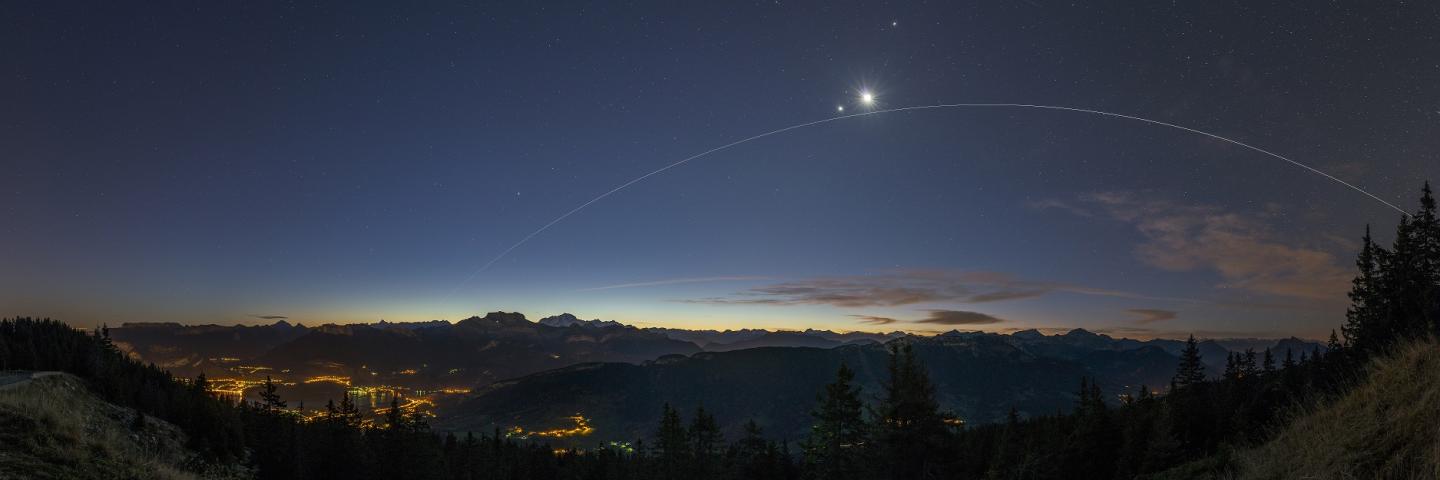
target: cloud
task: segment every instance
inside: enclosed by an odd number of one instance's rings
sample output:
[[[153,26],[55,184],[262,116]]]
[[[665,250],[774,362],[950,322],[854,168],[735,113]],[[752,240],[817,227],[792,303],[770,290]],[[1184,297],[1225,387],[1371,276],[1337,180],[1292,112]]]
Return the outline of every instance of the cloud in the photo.
[[[1257,331],[1243,330],[1160,330],[1145,327],[1129,326],[1095,327],[1092,332],[1104,334],[1119,338],[1149,339],[1160,338],[1182,340],[1192,335],[1199,339],[1252,338],[1280,338],[1292,336],[1294,332],[1282,332],[1266,330]]]
[[[927,317],[919,320],[915,320],[914,323],[934,324],[945,325],[983,325],[994,324],[1004,322],[1003,319],[984,313],[969,311],[945,310],[930,310]]]
[[[1184,299],[1150,297],[1133,293],[1059,283],[1019,279],[1007,273],[988,271],[920,270],[892,270],[880,274],[820,277],[789,281],[756,287],[729,296],[682,300],[681,302],[729,305],[826,305],[846,308],[891,307],[931,303],[950,303],[975,304],[1033,298],[1057,292],[1090,295],[1173,301],[1189,301]]]
[[[264,315],[252,314],[251,317],[259,319],[272,320],[286,320],[290,317],[281,315]]]
[[[886,325],[899,322],[899,320],[893,318],[876,316],[862,315],[849,315],[852,317],[858,318],[860,323],[872,325]]]
[[[1029,202],[1027,206],[1034,209],[1044,210],[1045,209],[1056,209],[1063,210],[1078,216],[1087,217],[1091,217],[1095,215],[1089,210],[1064,201],[1053,199],[1040,200]]]
[[[1133,225],[1144,239],[1135,248],[1135,254],[1142,262],[1160,269],[1179,272],[1208,271],[1216,273],[1223,281],[1215,287],[1280,296],[1326,300],[1342,299],[1351,277],[1349,270],[1341,265],[1335,255],[1321,249],[1287,243],[1257,217],[1227,211],[1211,206],[1182,205],[1160,200],[1142,199],[1124,192],[1104,192],[1084,196],[1079,199],[1088,207],[1100,210],[1110,218]]]
[[[1158,309],[1129,309],[1127,312],[1138,315],[1140,318],[1135,322],[1143,325],[1162,321],[1171,320],[1177,318],[1178,313],[1174,311]]]
[[[1326,233],[1328,234],[1322,234],[1322,237],[1338,248],[1347,251],[1358,252],[1362,247],[1361,241],[1357,238],[1350,238],[1338,235]]]
[[[711,277],[700,277],[668,279],[654,281],[630,283],[618,284],[581,289],[577,291],[595,291],[626,288],[630,288],[698,283],[742,281],[767,280],[771,280],[773,277],[757,276],[715,276]]]
[[[1350,160],[1351,161],[1340,161],[1327,163],[1322,167],[1326,172],[1344,178],[1352,178],[1361,177],[1372,172],[1371,164],[1366,162]]]
[[[1029,298],[1041,296],[1051,290],[1025,290],[1001,291],[972,295],[967,300],[971,303],[981,303]]]

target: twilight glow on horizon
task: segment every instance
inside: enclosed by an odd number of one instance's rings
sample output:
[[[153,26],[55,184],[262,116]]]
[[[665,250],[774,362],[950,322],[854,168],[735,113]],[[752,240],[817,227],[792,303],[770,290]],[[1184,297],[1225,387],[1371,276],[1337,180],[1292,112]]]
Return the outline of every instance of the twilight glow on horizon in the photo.
[[[1160,10],[1082,5],[1043,7],[1031,4],[913,6],[899,19],[865,4],[761,5],[647,3],[538,11],[500,5],[387,5],[363,9],[299,6],[283,18],[236,5],[26,5],[27,15],[2,15],[10,72],[0,77],[6,111],[0,146],[0,304],[4,315],[50,316],[78,326],[143,321],[232,324],[455,320],[492,311],[519,311],[534,319],[565,312],[645,327],[943,331],[1083,328],[1125,337],[1323,337],[1343,322],[1354,256],[1367,223],[1384,245],[1401,214],[1339,183],[1215,138],[1118,118],[1034,109],[935,109],[861,115],[891,108],[961,102],[1054,105],[1139,116],[1221,135],[1285,155],[1409,210],[1423,180],[1440,180],[1435,123],[1440,120],[1440,41],[1420,23],[1394,19],[1391,30],[1348,21],[1344,7],[1256,5],[1253,22],[1273,22],[1275,28],[1213,29],[1237,18],[1182,4]],[[666,169],[691,156],[776,129],[847,115],[855,116],[760,138]]]

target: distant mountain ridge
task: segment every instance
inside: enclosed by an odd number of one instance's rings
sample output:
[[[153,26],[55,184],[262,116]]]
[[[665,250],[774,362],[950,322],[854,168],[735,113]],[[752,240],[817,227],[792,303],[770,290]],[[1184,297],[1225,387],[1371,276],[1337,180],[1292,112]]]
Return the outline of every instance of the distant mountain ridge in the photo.
[[[848,343],[865,340],[882,343],[886,341],[908,335],[898,331],[886,333],[861,332],[857,331],[840,333],[827,330],[808,329],[803,331],[754,329],[724,330],[693,330],[657,327],[646,329],[662,333],[674,339],[689,341],[711,351],[726,351],[744,348],[748,341],[751,346],[821,346],[825,342],[818,342],[814,339],[828,340],[832,343],[828,346],[837,346]],[[764,340],[759,340],[763,337],[769,337]]]
[[[241,359],[258,357],[276,346],[292,341],[308,333],[311,329],[302,325],[294,325],[282,320],[269,325],[245,326],[193,325],[189,326],[176,323],[127,323],[109,330],[113,341],[122,351],[183,375],[197,373],[213,365],[218,369],[221,359]]]
[[[659,333],[674,339],[693,343],[708,351],[725,351],[764,346],[801,346],[827,348],[859,341],[882,342],[907,335],[902,332],[878,333],[854,331],[841,333],[827,330],[807,329],[802,331],[754,329],[726,330],[696,330],[660,327],[638,328],[612,320],[583,320],[570,313],[541,318],[537,323],[555,327],[575,327],[590,328],[615,327],[633,328]]]
[[[611,327],[634,328],[613,320],[607,321],[597,319],[591,320],[582,320],[571,314],[567,313],[561,315],[543,318],[537,322],[541,324],[554,327],[565,327],[578,326],[588,328],[598,328]]]
[[[851,345],[879,344],[903,338],[923,338],[903,333],[835,332],[825,330],[779,331],[752,329],[715,331],[666,328],[639,328],[611,320],[584,320],[568,313],[530,321],[521,313],[494,312],[453,323],[445,320],[309,326],[284,320],[256,326],[183,325],[176,323],[128,323],[110,331],[120,349],[183,376],[222,370],[241,364],[287,369],[304,374],[358,375],[381,376],[402,371],[416,372],[403,379],[427,385],[482,384],[585,362],[619,362],[638,363],[673,354],[690,355],[701,351],[722,352],[769,347],[798,347],[828,349]],[[1079,328],[1059,335],[1045,335],[1033,329],[1008,334],[952,331],[942,335],[957,337],[983,336],[1008,343],[1030,355],[1072,361],[1095,357],[1097,351],[1121,352],[1153,346],[1172,356],[1180,354],[1184,341],[1165,339],[1146,340],[1118,339]],[[1229,345],[1250,348],[1264,344],[1264,339],[1205,340],[1199,344],[1210,374],[1221,372]],[[1317,343],[1292,338],[1273,342],[1277,361],[1287,348],[1296,356],[1319,347]]]
[[[532,322],[520,313],[494,312],[453,323],[443,320],[419,322],[380,322],[364,324],[328,324],[312,327],[291,324],[283,320],[268,325],[238,326],[159,324],[126,324],[109,332],[121,350],[187,377],[206,371],[213,373],[241,364],[288,370],[301,375],[377,376],[406,371],[406,380],[429,385],[469,385],[591,361],[638,362],[669,354],[687,354],[701,351],[696,345],[614,322],[585,321],[563,316]]]
[[[362,325],[326,326],[273,348],[257,360],[264,365],[282,365],[307,373],[348,373],[353,376],[368,372],[383,375],[390,372],[413,371],[410,380],[459,385],[479,384],[584,362],[639,362],[670,354],[688,354],[700,351],[696,345],[619,324],[573,324],[563,327],[529,321],[522,313],[493,312],[483,317],[471,317],[452,324],[446,322],[430,323],[417,327],[382,326],[377,324]]]

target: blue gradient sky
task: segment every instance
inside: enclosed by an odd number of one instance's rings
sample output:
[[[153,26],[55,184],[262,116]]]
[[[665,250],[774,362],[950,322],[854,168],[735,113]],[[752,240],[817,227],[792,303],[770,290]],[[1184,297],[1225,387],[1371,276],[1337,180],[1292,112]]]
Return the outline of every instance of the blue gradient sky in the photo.
[[[749,143],[638,183],[549,229],[458,290],[465,277],[526,234],[602,192],[677,159],[750,135],[855,109],[858,89],[873,89],[883,107],[953,102],[1013,102],[1075,106],[1144,116],[1236,138],[1317,166],[1409,209],[1423,180],[1440,178],[1435,126],[1440,117],[1440,13],[1435,5],[1259,6],[1240,1],[1191,5],[999,5],[642,3],[622,5],[404,5],[340,2],[312,7],[261,3],[212,5],[27,2],[0,6],[3,109],[0,150],[0,305],[7,315],[53,316],[80,325],[134,321],[258,323],[252,315],[283,315],[304,323],[455,319],[492,310],[522,311],[534,317],[567,312],[649,326],[941,330],[1082,327],[1127,335],[1322,336],[1340,323],[1354,243],[1369,222],[1385,242],[1399,214],[1355,192],[1274,159],[1199,136],[1128,121],[1062,112],[1003,110],[910,112],[847,120]],[[935,311],[975,312],[988,320],[923,323]],[[607,286],[707,278],[712,280],[600,289]],[[983,302],[977,291],[1012,298]]]

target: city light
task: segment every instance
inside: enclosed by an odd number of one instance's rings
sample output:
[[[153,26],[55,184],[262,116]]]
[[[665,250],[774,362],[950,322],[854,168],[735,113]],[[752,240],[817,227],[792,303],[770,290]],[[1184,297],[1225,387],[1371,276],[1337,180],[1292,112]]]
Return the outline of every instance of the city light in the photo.
[[[506,438],[528,439],[533,437],[550,438],[564,438],[580,436],[587,436],[593,433],[595,430],[590,424],[588,419],[582,415],[577,413],[576,415],[565,418],[574,423],[574,426],[567,428],[561,428],[539,431],[527,431],[518,426],[514,426],[506,431]]]

